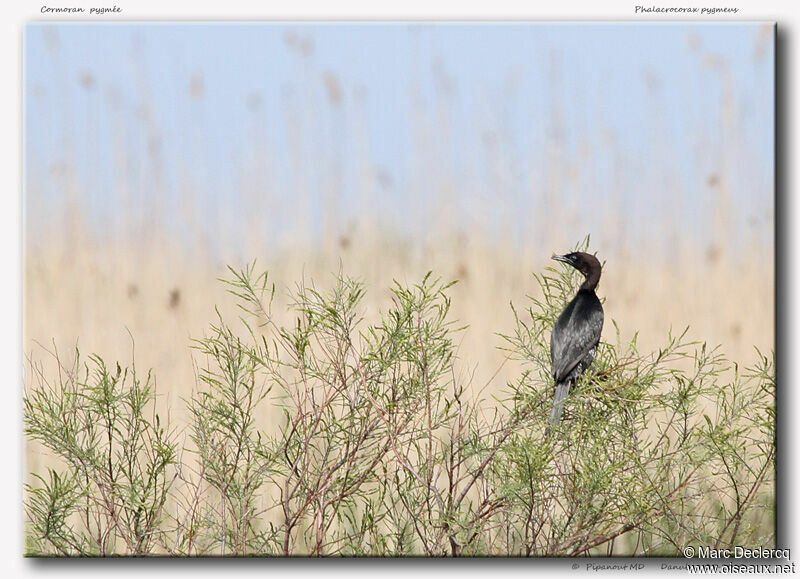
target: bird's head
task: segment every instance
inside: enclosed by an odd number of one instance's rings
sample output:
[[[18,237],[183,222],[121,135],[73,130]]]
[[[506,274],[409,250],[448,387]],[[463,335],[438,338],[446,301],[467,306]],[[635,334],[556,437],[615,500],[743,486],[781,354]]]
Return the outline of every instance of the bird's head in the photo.
[[[551,259],[569,264],[580,272],[587,280],[591,278],[595,285],[599,279],[602,267],[599,261],[594,255],[583,252],[573,252],[563,255],[553,255]]]

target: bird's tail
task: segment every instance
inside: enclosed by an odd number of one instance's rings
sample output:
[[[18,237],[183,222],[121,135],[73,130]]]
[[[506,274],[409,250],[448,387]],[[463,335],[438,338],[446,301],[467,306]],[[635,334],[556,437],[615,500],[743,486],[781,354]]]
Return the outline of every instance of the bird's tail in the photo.
[[[548,422],[549,427],[559,424],[563,410],[565,401],[570,389],[570,381],[566,381],[561,383],[557,383],[556,386],[554,401]]]

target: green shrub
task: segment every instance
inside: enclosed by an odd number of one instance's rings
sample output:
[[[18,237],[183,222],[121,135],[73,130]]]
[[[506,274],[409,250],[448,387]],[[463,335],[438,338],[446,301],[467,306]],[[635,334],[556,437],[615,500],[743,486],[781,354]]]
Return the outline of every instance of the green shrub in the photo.
[[[26,509],[29,523],[28,542],[30,554],[101,555],[114,553],[141,554],[150,552],[164,530],[162,526],[166,518],[164,508],[175,477],[176,447],[157,414],[147,415],[154,396],[150,374],[142,381],[133,369],[108,369],[102,359],[94,355],[83,365],[78,351],[71,368],[64,368],[56,354],[60,372],[57,380],[51,381],[38,371],[36,387],[29,388],[24,401],[24,424],[27,437],[42,444],[65,464],[62,473],[49,468],[48,479],[33,473],[43,486],[27,488]]]
[[[190,401],[190,440],[181,449],[154,411],[150,376],[142,383],[134,368],[109,371],[98,356],[61,374],[55,385],[40,372],[25,396],[25,435],[45,445],[64,465],[26,489],[28,554],[90,555],[163,553],[181,555],[545,555],[614,554],[679,555],[685,544],[769,546],[774,543],[774,371],[771,357],[758,354],[758,364],[742,373],[716,350],[671,334],[658,352],[640,354],[636,341],[601,342],[593,368],[582,376],[568,397],[563,422],[548,435],[544,434],[553,393],[550,375],[549,334],[555,318],[578,285],[570,268],[549,268],[537,278],[543,294],[523,309],[512,307],[516,324],[504,338],[507,355],[521,363],[521,373],[492,406],[467,394],[468,383],[456,367],[460,326],[450,318],[450,285],[429,275],[412,287],[393,285],[390,306],[373,325],[362,320],[364,286],[340,274],[328,293],[300,284],[292,294],[294,324],[278,326],[271,313],[275,287],[251,265],[224,280],[244,314],[234,322],[219,314],[207,335],[193,343],[206,362]],[[279,424],[270,429],[258,422],[279,408]]]

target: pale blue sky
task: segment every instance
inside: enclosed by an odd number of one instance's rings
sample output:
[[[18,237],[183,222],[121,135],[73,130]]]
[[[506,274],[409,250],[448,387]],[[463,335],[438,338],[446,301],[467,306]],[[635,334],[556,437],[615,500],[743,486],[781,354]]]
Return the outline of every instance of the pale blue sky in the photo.
[[[162,223],[179,232],[178,199],[186,193],[199,208],[199,226],[223,206],[245,212],[242,190],[267,181],[277,204],[271,215],[286,228],[285,202],[299,187],[309,191],[313,223],[320,224],[322,191],[334,179],[339,212],[356,219],[363,209],[357,193],[366,173],[376,177],[367,184],[380,217],[403,230],[410,199],[421,210],[438,199],[443,181],[455,188],[460,219],[502,223],[502,212],[516,212],[515,237],[524,243],[526,223],[543,217],[540,197],[549,180],[548,147],[558,141],[561,162],[581,177],[564,183],[560,196],[577,211],[577,229],[591,229],[590,219],[613,193],[633,236],[647,236],[646,222],[671,207],[677,228],[701,229],[715,198],[708,178],[719,171],[719,158],[728,159],[726,172],[741,223],[764,223],[763,235],[771,238],[774,100],[774,57],[771,28],[756,24],[530,23],[378,24],[146,23],[138,24],[28,24],[25,30],[25,130],[28,185],[36,184],[36,197],[26,197],[27,222],[48,221],[64,196],[62,166],[74,168],[77,190],[97,223],[117,207],[122,184],[145,208],[157,194]],[[341,100],[331,104],[330,79],[335,77]],[[727,127],[721,123],[727,98],[732,103]],[[499,208],[488,215],[482,210],[495,199]]]

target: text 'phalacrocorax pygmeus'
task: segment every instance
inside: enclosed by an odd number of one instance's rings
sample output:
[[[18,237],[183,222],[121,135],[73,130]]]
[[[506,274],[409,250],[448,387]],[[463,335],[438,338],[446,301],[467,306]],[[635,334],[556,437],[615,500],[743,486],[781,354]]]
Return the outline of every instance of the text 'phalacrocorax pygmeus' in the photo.
[[[556,387],[553,407],[548,422],[550,426],[559,424],[565,401],[571,386],[584,371],[592,364],[603,326],[604,316],[602,305],[595,292],[601,275],[601,264],[595,256],[582,252],[574,252],[564,255],[554,255],[552,259],[569,264],[583,274],[585,279],[578,292],[556,320],[551,337],[551,350],[552,372]]]

